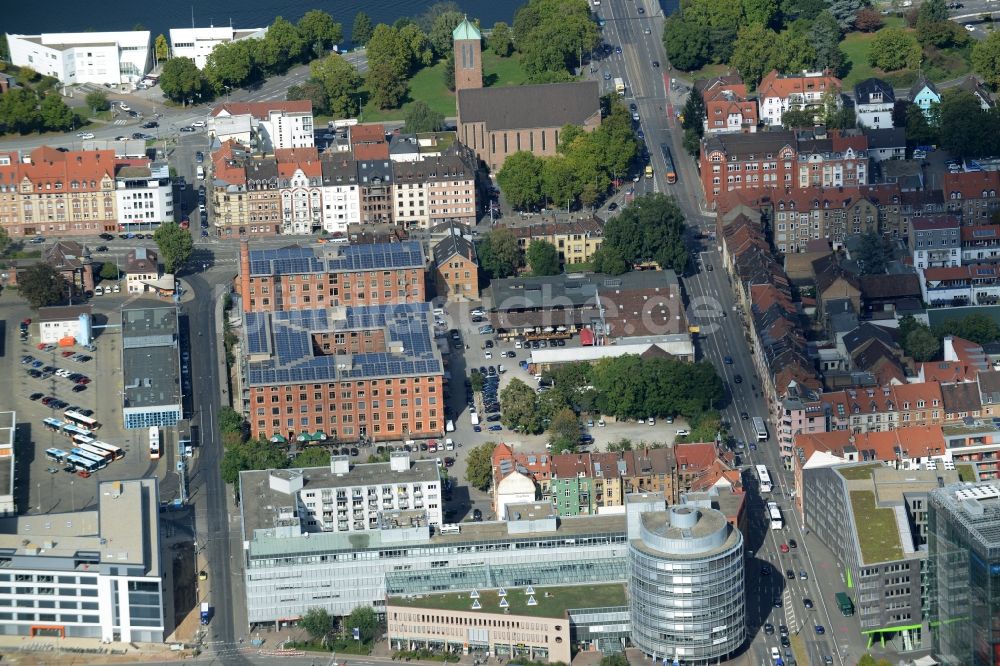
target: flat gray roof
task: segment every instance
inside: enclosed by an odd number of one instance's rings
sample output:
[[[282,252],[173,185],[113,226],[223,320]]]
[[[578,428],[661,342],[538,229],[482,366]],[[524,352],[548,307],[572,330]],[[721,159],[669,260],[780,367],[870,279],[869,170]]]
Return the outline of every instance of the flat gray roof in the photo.
[[[10,450],[10,455],[0,456],[0,495],[14,496],[14,473],[15,459],[14,450],[16,419],[16,413],[12,411],[2,411],[0,415],[0,450]]]
[[[178,405],[181,401],[180,373],[177,346],[178,324],[176,307],[149,307],[122,310],[122,371],[124,387],[124,406],[129,409],[164,405]]]

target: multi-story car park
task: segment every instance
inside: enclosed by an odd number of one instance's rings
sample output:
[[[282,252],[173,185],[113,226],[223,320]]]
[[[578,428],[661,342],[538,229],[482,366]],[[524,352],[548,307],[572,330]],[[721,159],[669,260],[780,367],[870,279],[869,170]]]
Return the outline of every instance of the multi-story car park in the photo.
[[[928,506],[927,526],[930,567],[929,599],[933,632],[934,656],[948,666],[988,666],[996,663],[1000,657],[1000,535],[1000,481],[975,484],[951,484],[931,491]]]
[[[165,634],[163,576],[159,538],[159,509],[157,481],[153,478],[100,483],[96,510],[26,516],[0,520],[0,633],[8,635],[100,638],[104,641],[163,642]]]

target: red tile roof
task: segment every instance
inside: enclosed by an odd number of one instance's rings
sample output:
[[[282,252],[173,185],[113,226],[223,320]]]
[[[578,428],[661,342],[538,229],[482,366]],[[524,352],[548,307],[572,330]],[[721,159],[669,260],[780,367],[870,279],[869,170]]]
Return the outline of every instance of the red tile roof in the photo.
[[[310,100],[277,100],[273,101],[243,103],[239,102],[231,102],[222,104],[214,108],[211,113],[214,118],[223,114],[232,115],[251,115],[257,118],[267,120],[271,111],[279,111],[287,113],[312,113],[312,104]]]
[[[695,470],[707,469],[717,458],[717,451],[714,443],[682,443],[674,445],[674,453],[678,470],[682,470],[686,473],[691,473]]]
[[[841,81],[836,77],[827,75],[815,76],[781,75],[775,70],[771,70],[762,80],[757,88],[759,98],[774,97],[786,98],[793,94],[820,93],[830,90],[840,90],[842,86]]]
[[[352,146],[361,143],[386,143],[385,132],[385,127],[381,124],[371,124],[355,125],[350,128],[350,139]]]
[[[1000,172],[992,171],[983,171],[981,172],[971,172],[949,173],[944,174],[944,181],[943,190],[946,203],[956,199],[982,199],[985,191],[988,197],[996,197],[1000,191]]]
[[[77,193],[75,192],[101,191],[101,181],[106,177],[113,178],[118,164],[113,150],[83,151],[75,151],[63,152],[47,146],[42,146],[31,151],[28,162],[24,162],[17,153],[8,153],[11,164],[0,166],[0,183],[20,186],[23,181],[30,181],[35,189],[44,189],[47,184],[50,192]]]
[[[354,158],[359,161],[372,160],[384,160],[389,158],[389,144],[385,142],[381,143],[360,143],[354,144],[353,148]]]
[[[273,153],[277,163],[279,176],[287,178],[293,176],[297,170],[301,170],[308,178],[317,178],[322,176],[322,170],[317,147],[303,148],[277,149]]]

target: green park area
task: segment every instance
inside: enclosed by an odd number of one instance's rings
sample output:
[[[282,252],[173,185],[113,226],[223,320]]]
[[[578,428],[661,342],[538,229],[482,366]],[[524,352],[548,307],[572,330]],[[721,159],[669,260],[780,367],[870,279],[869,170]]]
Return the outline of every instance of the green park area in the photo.
[[[423,68],[416,72],[409,81],[407,98],[400,109],[378,109],[370,100],[366,103],[361,118],[363,122],[380,122],[404,120],[406,106],[418,100],[426,103],[431,109],[447,118],[456,116],[456,94],[447,87],[445,76],[446,62],[440,61],[432,66]],[[522,67],[520,54],[515,53],[508,57],[500,57],[488,50],[482,52],[484,73],[484,86],[491,87],[496,86],[519,85],[527,83],[528,76]]]
[[[573,609],[626,606],[627,602],[624,586],[620,584],[586,585],[525,588],[507,588],[505,597],[499,595],[500,590],[478,590],[474,592],[465,592],[416,595],[389,598],[390,605],[427,609],[489,613],[508,613],[515,615],[555,618],[564,617],[567,610]],[[507,605],[501,605],[504,600]]]

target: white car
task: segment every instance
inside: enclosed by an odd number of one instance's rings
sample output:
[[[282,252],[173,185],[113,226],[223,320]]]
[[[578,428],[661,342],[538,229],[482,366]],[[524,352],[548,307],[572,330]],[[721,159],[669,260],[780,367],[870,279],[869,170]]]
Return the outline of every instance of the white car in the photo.
[[[600,419],[597,423],[598,427],[604,427],[606,426],[606,422],[602,419]]]
[[[471,316],[485,316],[485,312],[481,309],[477,308],[478,309],[473,309],[470,313]]]
[[[650,426],[655,426],[655,418],[651,417],[648,419],[647,420],[647,425]]]
[[[781,660],[781,655],[780,650],[776,647],[772,646],[770,652],[772,660],[776,662]]]
[[[119,107],[122,111],[126,111],[127,112],[131,110],[130,106],[123,102],[119,102]]]
[[[85,132],[80,134],[80,138],[86,140],[91,140],[95,138],[94,134],[89,132]]]
[[[965,24],[965,30],[969,31],[970,32],[974,32],[976,29],[974,25],[970,24]]]
[[[521,341],[517,340],[519,341],[515,341],[514,347],[516,348],[514,349],[522,349],[522,345]]]
[[[677,429],[676,431],[676,435],[679,436],[685,436],[690,435],[690,432],[686,429]]]
[[[206,122],[202,120],[198,120],[191,123],[191,127],[201,128],[206,126]]]
[[[487,360],[492,359],[492,352],[488,350],[487,350],[484,355]]]

